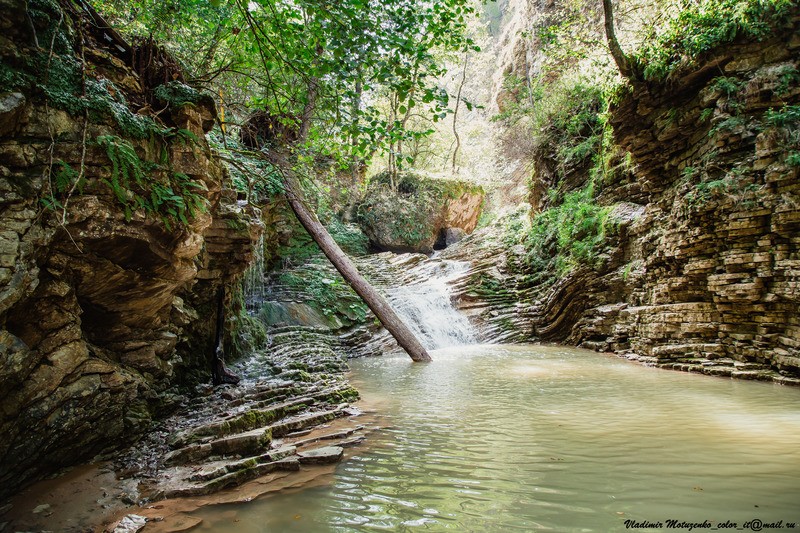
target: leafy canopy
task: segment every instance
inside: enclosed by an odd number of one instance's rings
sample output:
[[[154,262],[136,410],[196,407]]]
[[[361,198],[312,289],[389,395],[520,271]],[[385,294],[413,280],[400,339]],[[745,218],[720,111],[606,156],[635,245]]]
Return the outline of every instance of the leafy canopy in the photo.
[[[443,54],[477,48],[466,33],[466,24],[475,11],[470,0],[398,0],[390,2],[371,0],[137,0],[123,7],[110,0],[100,0],[98,7],[127,33],[153,37],[166,43],[187,69],[189,83],[203,85],[221,96],[228,110],[240,119],[253,110],[263,110],[280,121],[285,131],[300,132],[304,146],[315,154],[333,155],[346,165],[353,161],[368,162],[372,155],[400,140],[429,133],[426,129],[414,131],[408,118],[419,114],[431,120],[442,120],[447,114],[448,95],[436,82],[444,73]]]

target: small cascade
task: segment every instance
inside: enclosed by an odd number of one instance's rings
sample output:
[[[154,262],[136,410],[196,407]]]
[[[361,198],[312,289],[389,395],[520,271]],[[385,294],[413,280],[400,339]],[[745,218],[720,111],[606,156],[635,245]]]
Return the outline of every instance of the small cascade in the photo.
[[[430,260],[421,262],[408,273],[412,278],[408,284],[386,290],[387,297],[396,311],[418,337],[426,349],[438,349],[448,347],[475,344],[474,329],[465,316],[460,313],[452,304],[450,283],[462,275],[470,266],[467,262],[442,260],[434,257]]]
[[[254,250],[254,260],[244,274],[242,287],[246,310],[251,313],[257,313],[265,297],[266,288],[267,284],[265,278],[264,236],[262,233]]]
[[[425,348],[431,350],[477,343],[474,327],[452,304],[452,287],[464,277],[470,266],[468,261],[444,260],[435,254],[429,258],[419,254],[395,254],[388,253],[359,258],[359,266],[369,279],[386,297],[397,313],[419,339]],[[297,286],[284,286],[279,278],[269,277],[264,273],[263,239],[256,246],[254,262],[245,273],[242,284],[245,307],[249,315],[269,329],[291,326],[329,329],[338,332],[342,341],[352,349],[351,355],[377,355],[389,349],[394,343],[386,330],[372,328],[368,323],[347,331],[349,323],[342,317],[324,315],[307,300],[314,295]],[[292,275],[296,278],[318,278],[320,269],[326,273],[324,277],[333,279],[337,276],[329,264],[310,264],[293,268]]]

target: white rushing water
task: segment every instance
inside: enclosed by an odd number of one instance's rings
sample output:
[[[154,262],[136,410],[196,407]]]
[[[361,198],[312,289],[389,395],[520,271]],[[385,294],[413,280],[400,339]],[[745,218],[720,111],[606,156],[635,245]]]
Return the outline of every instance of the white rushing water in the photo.
[[[469,263],[456,261],[430,260],[421,263],[412,270],[413,277],[416,281],[387,291],[388,299],[398,314],[418,337],[426,349],[437,349],[474,344],[476,341],[471,324],[452,304],[450,283],[464,273],[469,267]]]
[[[264,248],[265,244],[264,240],[264,236],[262,233],[254,249],[254,257],[252,263],[244,273],[243,286],[243,293],[246,309],[252,313],[257,313],[264,300],[266,291],[265,267]]]

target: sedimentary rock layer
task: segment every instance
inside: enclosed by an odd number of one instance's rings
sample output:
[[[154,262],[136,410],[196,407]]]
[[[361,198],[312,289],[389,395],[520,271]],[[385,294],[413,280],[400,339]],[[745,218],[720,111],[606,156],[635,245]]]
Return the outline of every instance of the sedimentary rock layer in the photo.
[[[800,370],[800,185],[797,162],[797,119],[790,116],[800,100],[800,87],[797,82],[800,19],[796,16],[788,25],[776,29],[771,38],[760,41],[738,41],[697,60],[696,65],[674,72],[666,82],[637,83],[610,112],[616,144],[634,161],[631,171],[616,173],[609,182],[597,183],[600,203],[614,207],[617,227],[598,266],[577,268],[564,275],[543,275],[525,266],[523,246],[510,247],[488,229],[476,234],[443,256],[473,260],[472,278],[466,278],[459,291],[461,305],[496,339],[532,339],[570,343],[636,357],[648,363],[686,370],[795,383]],[[585,175],[569,177],[576,183],[589,181]]]
[[[0,498],[30,479],[130,441],[147,427],[152,417],[178,401],[175,387],[188,372],[208,376],[214,340],[217,288],[230,283],[248,264],[261,227],[256,212],[237,206],[235,195],[226,189],[226,171],[211,153],[204,136],[214,122],[215,110],[204,103],[168,106],[159,117],[167,134],[144,138],[130,135],[111,114],[90,110],[71,114],[51,101],[41,79],[21,91],[0,94],[0,403]],[[106,100],[122,107],[109,109],[135,122],[151,116],[139,78],[112,52],[96,47],[88,33],[77,33],[82,22],[67,12],[57,30],[59,48],[50,65],[78,61],[63,42],[81,42],[92,87],[104,87]],[[146,178],[164,186],[173,178],[198,195],[205,207],[183,222],[140,208],[133,197],[123,195],[112,185],[118,179],[139,180],[140,176],[130,175],[108,156],[110,143],[130,146],[140,161],[162,161],[172,177],[157,171]],[[0,14],[0,26],[6,34],[0,45],[4,74],[25,75],[26,59],[47,54],[35,45],[34,28],[42,39],[60,17],[58,3],[40,3],[33,7],[20,0],[7,0]],[[25,12],[35,8],[33,27]],[[179,135],[187,142],[174,142]]]

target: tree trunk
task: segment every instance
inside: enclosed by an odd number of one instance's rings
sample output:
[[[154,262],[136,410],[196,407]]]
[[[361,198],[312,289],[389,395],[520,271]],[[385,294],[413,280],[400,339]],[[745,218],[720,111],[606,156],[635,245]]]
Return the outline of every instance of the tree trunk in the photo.
[[[457,116],[461,99],[462,90],[466,79],[466,75],[468,60],[468,53],[465,53],[463,68],[462,73],[462,78],[458,88],[453,114],[453,131],[455,139],[455,146],[452,158],[452,164],[451,171],[454,176],[456,173],[457,155],[461,146],[460,137],[457,130]]]
[[[605,22],[605,31],[610,51],[613,58],[616,63],[621,74],[628,79],[634,79],[635,73],[630,58],[625,54],[620,45],[615,33],[613,8],[611,0],[603,0],[603,6]]]
[[[307,208],[299,182],[288,159],[277,150],[272,150],[267,153],[270,161],[282,174],[286,196],[291,208],[302,225],[336,269],[367,305],[387,330],[415,362],[430,362],[431,358],[414,334],[396,313],[390,305],[363,277],[349,258],[341,249],[315,215]],[[298,147],[303,145],[307,140],[317,99],[320,80],[312,77],[308,81],[307,100],[302,114],[297,143]],[[317,51],[320,56],[323,50],[317,45]]]
[[[286,196],[293,211],[300,222],[337,270],[364,301],[387,330],[415,362],[430,362],[431,358],[414,334],[396,313],[388,302],[363,277],[349,258],[341,249],[315,215],[306,207],[299,184],[288,165],[277,164],[283,172]]]

